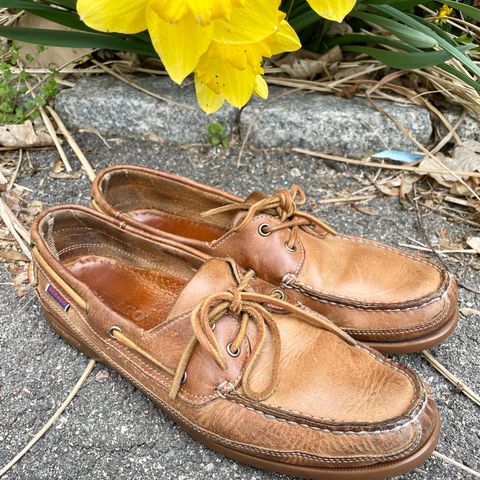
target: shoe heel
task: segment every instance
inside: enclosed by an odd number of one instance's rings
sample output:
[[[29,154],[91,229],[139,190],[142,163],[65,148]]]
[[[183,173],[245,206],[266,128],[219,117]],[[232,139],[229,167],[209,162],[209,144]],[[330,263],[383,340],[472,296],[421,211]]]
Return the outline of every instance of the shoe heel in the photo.
[[[49,311],[42,305],[42,310],[43,314],[48,321],[51,326],[57,334],[61,337],[69,344],[73,347],[78,350],[91,359],[97,361],[101,361],[98,355],[80,341],[76,339],[74,335],[70,331],[61,320],[57,319],[54,314]]]

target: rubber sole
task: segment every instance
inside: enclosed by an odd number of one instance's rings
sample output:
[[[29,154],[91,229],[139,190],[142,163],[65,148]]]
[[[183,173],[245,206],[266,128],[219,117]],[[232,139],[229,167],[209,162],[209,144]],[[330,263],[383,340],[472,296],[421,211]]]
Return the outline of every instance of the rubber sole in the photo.
[[[414,452],[406,457],[399,460],[369,466],[350,468],[319,468],[293,465],[266,459],[247,453],[232,449],[214,441],[210,436],[204,435],[193,429],[179,417],[165,409],[161,403],[150,395],[147,389],[139,382],[126,378],[158,405],[162,412],[168,416],[193,438],[208,447],[240,463],[248,465],[265,470],[315,480],[383,480],[409,472],[424,462],[432,453],[437,445],[440,432],[440,421],[439,417],[430,438]],[[62,321],[57,319],[54,314],[42,307],[44,314],[52,327],[65,341],[88,357],[102,363],[123,376],[108,360],[89,348],[71,332]]]
[[[457,308],[455,310],[448,320],[442,324],[440,328],[424,336],[414,339],[402,342],[376,342],[362,341],[366,344],[384,354],[398,354],[418,352],[431,348],[441,343],[452,334],[457,324],[459,315]]]

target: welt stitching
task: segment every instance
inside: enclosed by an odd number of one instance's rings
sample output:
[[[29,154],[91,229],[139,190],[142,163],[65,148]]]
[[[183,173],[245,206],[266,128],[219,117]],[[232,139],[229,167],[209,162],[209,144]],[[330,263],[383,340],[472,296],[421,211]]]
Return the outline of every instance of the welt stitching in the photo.
[[[395,335],[399,333],[409,333],[418,331],[423,330],[430,327],[434,325],[442,322],[451,310],[442,310],[429,322],[418,326],[405,329],[401,329],[369,330],[358,330],[346,327],[343,327],[343,330],[357,334],[376,334],[374,333],[389,335]]]
[[[305,417],[306,419],[315,420],[319,420],[327,422],[336,423],[340,422],[343,423],[349,423],[343,420],[337,420],[329,418],[321,417],[322,418],[317,418],[304,412],[298,411],[284,407],[274,405],[267,402],[261,402],[270,407],[271,407],[291,413]],[[411,423],[411,420],[413,417],[405,420],[401,420],[394,423],[390,424],[391,427],[397,427],[399,426],[403,428],[406,424]],[[427,402],[428,398],[426,397],[423,401],[421,405],[417,410],[422,410]],[[390,431],[388,428],[381,431]],[[371,433],[369,430],[365,432]]]
[[[295,284],[309,289],[320,295],[324,294],[328,295],[332,294],[328,292],[321,291],[312,286],[305,283],[296,278],[295,280]],[[360,302],[364,302],[366,300],[353,297],[348,297],[336,295],[337,298],[347,301],[351,300]],[[448,289],[448,288],[440,295],[425,303],[421,305],[424,306],[443,297]],[[379,307],[388,303],[385,302],[367,302]]]
[[[357,431],[353,430],[347,430],[343,431],[318,427],[310,425],[293,420],[287,420],[264,412],[251,406],[248,406],[229,397],[228,400],[250,411],[261,415],[270,420],[273,420],[291,425],[331,434],[337,436],[349,435],[358,436],[370,436],[383,435],[387,433],[393,433],[399,431],[408,427],[416,422],[422,413],[423,413],[428,402],[428,397],[426,397],[420,409],[413,417],[403,424],[394,427],[390,429],[369,431],[361,430]]]
[[[320,303],[329,304],[343,308],[361,311],[369,311],[389,313],[390,312],[401,312],[413,310],[419,310],[425,307],[438,301],[440,297],[435,298],[421,305],[412,307],[398,308],[387,308],[379,310],[378,308],[367,307],[347,305],[341,303],[323,299],[301,288],[297,288],[293,285],[288,285],[282,282],[282,286],[289,289],[296,290],[303,294],[312,298]],[[296,282],[314,290],[312,287],[296,280]],[[381,305],[379,303],[379,308]]]

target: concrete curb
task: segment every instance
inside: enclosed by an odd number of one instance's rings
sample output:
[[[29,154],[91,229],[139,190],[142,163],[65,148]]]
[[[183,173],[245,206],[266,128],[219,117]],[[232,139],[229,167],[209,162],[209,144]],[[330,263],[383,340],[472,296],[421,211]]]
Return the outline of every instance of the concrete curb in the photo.
[[[198,108],[192,81],[180,87],[165,77],[131,77],[138,85],[162,97],[165,101],[154,98],[110,76],[105,76],[81,78],[74,88],[62,91],[56,99],[56,109],[71,129],[94,128],[103,134],[123,136],[147,136],[180,143],[197,143],[206,141],[208,124],[218,122],[224,125],[229,133],[238,128],[243,138],[248,134],[248,143],[256,147],[285,147],[298,146],[324,152],[358,158],[387,149],[417,150],[415,146],[406,138],[395,124],[363,98],[346,99],[330,95],[322,95],[311,92],[301,92],[275,87],[271,88],[270,99],[266,101],[255,98],[242,111],[239,118],[238,110],[226,105],[216,114],[206,115]],[[433,133],[433,125],[429,112],[422,107],[379,100],[378,105],[399,122],[409,128],[415,138],[423,145],[428,145]]]

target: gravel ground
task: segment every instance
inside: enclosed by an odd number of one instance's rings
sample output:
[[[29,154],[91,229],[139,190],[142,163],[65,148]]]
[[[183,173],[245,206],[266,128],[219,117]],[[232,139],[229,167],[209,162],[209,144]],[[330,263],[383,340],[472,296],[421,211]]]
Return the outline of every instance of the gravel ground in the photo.
[[[285,477],[240,465],[196,443],[171,422],[142,394],[112,371],[97,365],[77,396],[56,424],[4,478],[31,480],[112,478],[119,479],[280,479]],[[62,341],[49,327],[40,314],[38,302],[31,293],[21,299],[16,298],[13,287],[5,285],[0,290],[0,465],[6,464],[28,441],[61,403],[87,364],[87,359]],[[328,194],[360,188],[357,179],[362,172],[348,170],[316,160],[280,151],[246,151],[240,168],[236,167],[237,150],[232,148],[226,152],[200,146],[182,147],[135,140],[109,139],[110,150],[93,134],[78,135],[78,141],[96,169],[112,164],[128,162],[166,169],[243,194],[255,188],[269,191],[300,182],[311,199],[318,200]],[[431,386],[443,418],[443,429],[438,451],[455,459],[476,470],[480,470],[480,419],[478,407],[457,391],[417,354],[401,356],[401,361],[417,371]],[[411,242],[408,237],[424,242],[414,212],[400,205],[397,199],[377,198],[368,204],[378,212],[377,216],[365,215],[348,206],[321,205],[317,210],[312,202],[309,206],[340,231],[373,237],[394,244]],[[18,183],[34,190],[30,197],[44,202],[45,206],[61,203],[89,204],[89,179],[61,180],[50,178],[49,173],[58,154],[54,150],[31,153],[34,169],[20,172]],[[454,335],[440,347],[433,349],[434,355],[475,391],[480,391],[480,317],[462,317]],[[432,457],[426,463],[403,479],[453,480],[474,478],[463,471]],[[425,217],[426,230],[433,240],[441,227],[446,227],[450,238],[463,238],[480,232],[448,221],[435,213]],[[450,259],[451,268],[466,283],[477,288],[480,283],[479,263],[467,267],[465,255],[456,263]],[[460,306],[480,309],[480,298],[464,289],[460,289]],[[0,264],[0,283],[12,282],[6,264]]]

